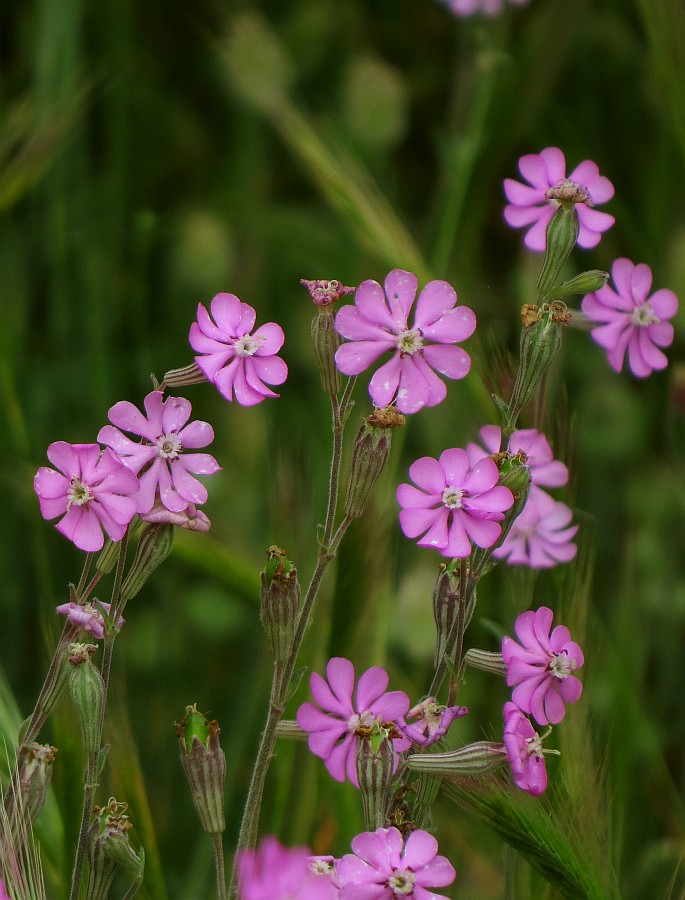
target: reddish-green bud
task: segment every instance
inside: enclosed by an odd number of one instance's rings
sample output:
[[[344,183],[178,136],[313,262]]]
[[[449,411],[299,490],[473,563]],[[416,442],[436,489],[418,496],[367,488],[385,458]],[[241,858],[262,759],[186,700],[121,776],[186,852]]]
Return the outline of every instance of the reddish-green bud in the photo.
[[[370,831],[374,831],[385,824],[389,800],[394,761],[394,751],[391,738],[391,730],[377,721],[367,734],[361,735],[357,745],[356,766],[360,790],[362,797],[366,828]]]
[[[260,617],[269,641],[274,660],[277,664],[285,661],[289,656],[294,638],[300,604],[300,587],[296,570],[281,548],[271,546],[268,551],[269,560],[261,576]]]
[[[433,611],[436,628],[436,645],[433,665],[437,668],[446,653],[450,653],[452,648],[447,647],[448,638],[457,620],[460,606],[463,602],[464,607],[461,625],[462,631],[461,637],[456,630],[453,635],[454,641],[458,644],[471,619],[477,598],[475,587],[471,587],[470,592],[463,597],[460,587],[461,575],[461,565],[467,565],[456,560],[448,564],[441,564],[433,590]]]
[[[469,648],[464,656],[464,662],[474,668],[501,676],[505,676],[507,672],[507,667],[500,652],[485,651],[474,648]]]
[[[406,419],[393,405],[379,409],[375,409],[373,414],[364,419],[355,441],[344,509],[346,517],[356,518],[362,515],[371,493],[384,469],[390,454],[392,429],[405,426]]]
[[[194,362],[187,366],[166,372],[163,378],[163,382],[169,387],[177,387],[188,386],[207,382],[208,380],[197,364]]]
[[[216,720],[208,721],[197,710],[196,705],[186,707],[186,716],[176,726],[181,752],[181,760],[191,791],[191,795],[202,827],[209,835],[220,835],[225,829],[224,798],[224,789],[226,770],[225,756],[219,744],[220,729]],[[198,717],[204,719],[204,729]]]
[[[122,586],[122,600],[127,601],[136,596],[153,573],[169,555],[173,546],[174,536],[174,526],[169,524],[147,524],[141,532],[134,560]]]
[[[407,757],[406,764],[413,771],[429,773],[433,775],[483,775],[507,763],[507,754],[503,744],[482,741],[466,745],[456,750],[440,753],[413,754]]]
[[[342,338],[335,329],[334,313],[330,306],[320,306],[317,310],[311,325],[311,332],[313,347],[319,368],[322,390],[331,397],[337,395],[342,385],[342,378],[335,361],[335,353],[342,342]]]
[[[37,819],[45,803],[51,779],[54,760],[57,749],[48,744],[43,745],[33,742],[20,747],[18,764],[5,791],[4,802],[5,811],[11,832],[15,835],[25,832]]]
[[[101,736],[101,725],[104,712],[105,689],[101,673],[91,660],[91,656],[97,649],[97,645],[73,643],[68,648],[68,661],[71,667],[69,674],[69,684],[70,692],[78,713],[83,747],[87,755],[99,751]]]
[[[88,856],[89,860],[89,869],[86,893],[88,900],[107,900],[110,887],[115,875],[120,871],[132,880],[132,885],[139,885],[143,880],[145,857],[142,847],[137,854],[130,845],[128,833],[132,826],[125,812],[127,805],[111,798],[106,806],[94,808],[95,818],[89,830]],[[127,896],[132,896],[135,891],[131,891]]]

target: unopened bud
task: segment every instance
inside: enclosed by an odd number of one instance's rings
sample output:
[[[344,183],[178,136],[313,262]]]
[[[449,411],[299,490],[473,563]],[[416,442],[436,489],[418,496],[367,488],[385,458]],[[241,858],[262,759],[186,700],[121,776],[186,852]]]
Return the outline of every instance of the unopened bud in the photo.
[[[99,751],[101,735],[101,724],[104,711],[105,688],[101,673],[91,660],[91,656],[97,649],[97,645],[73,643],[68,648],[68,661],[71,667],[69,674],[69,688],[78,713],[83,747],[87,755]]]
[[[357,435],[353,450],[351,468],[344,508],[345,515],[351,518],[356,518],[362,515],[370,495],[378,480],[390,455],[392,429],[405,426],[406,419],[393,405],[375,410],[373,414],[366,418]]]
[[[114,567],[119,556],[121,546],[120,542],[115,542],[108,538],[96,561],[96,570],[104,575],[110,573]]]
[[[5,791],[4,802],[5,811],[11,832],[15,837],[27,832],[29,827],[36,821],[45,803],[51,779],[54,760],[57,749],[48,744],[43,745],[33,742],[20,747],[17,767]]]
[[[137,854],[130,845],[128,834],[132,826],[125,812],[128,806],[111,798],[105,808],[95,807],[94,812],[96,817],[89,831],[89,842],[88,847],[89,869],[86,896],[95,900],[105,900],[109,895],[109,889],[116,873],[121,872],[131,880],[133,885],[139,885],[143,880],[145,857],[142,847]]]
[[[176,726],[181,752],[181,760],[191,791],[192,798],[203,829],[210,835],[220,835],[225,829],[224,798],[224,789],[226,770],[225,756],[219,744],[220,729],[216,720],[208,721],[193,705],[187,707],[184,719]]]
[[[394,752],[389,729],[377,721],[368,733],[360,737],[357,743],[356,766],[359,786],[362,797],[366,830],[373,831],[385,824],[394,764]]]
[[[195,361],[187,366],[166,372],[163,378],[163,382],[169,387],[175,387],[189,386],[206,382],[209,380],[206,376],[200,369]]]
[[[153,573],[169,555],[173,546],[174,534],[174,526],[169,524],[148,524],[143,529],[140,536],[134,560],[122,586],[121,596],[124,601],[128,601],[137,595],[148,579]]]
[[[336,396],[342,387],[342,378],[335,361],[335,352],[342,343],[342,339],[335,328],[334,314],[331,306],[320,306],[317,310],[312,321],[311,328],[312,342],[319,369],[322,389],[330,396]]]
[[[575,209],[575,202],[570,199],[557,208],[549,221],[546,232],[546,249],[542,267],[538,281],[538,295],[540,300],[546,300],[549,289],[553,288],[561,270],[576,242],[579,230],[578,215]]]
[[[455,750],[442,753],[414,754],[407,756],[406,765],[413,771],[424,772],[436,775],[483,775],[507,763],[507,754],[503,744],[482,741],[466,745]]]
[[[464,662],[474,668],[501,676],[505,676],[507,672],[507,667],[500,652],[485,651],[474,648],[469,648],[464,656]]]
[[[447,642],[459,614],[459,606],[463,601],[464,605],[462,620],[462,636],[471,619],[477,599],[475,587],[471,589],[469,595],[462,600],[460,589],[461,572],[460,566],[467,563],[454,562],[441,565],[433,590],[433,611],[436,628],[436,643],[434,659],[434,667],[438,667],[446,653],[452,649],[447,647]],[[460,636],[456,631],[453,636],[458,644]]]
[[[546,296],[547,301],[559,300],[571,295],[592,293],[602,288],[609,280],[609,273],[599,270],[588,270],[566,281],[549,291]]]
[[[261,576],[260,618],[268,638],[275,663],[284,662],[289,656],[294,638],[300,603],[300,587],[296,570],[281,548],[274,546],[268,549],[269,560]]]

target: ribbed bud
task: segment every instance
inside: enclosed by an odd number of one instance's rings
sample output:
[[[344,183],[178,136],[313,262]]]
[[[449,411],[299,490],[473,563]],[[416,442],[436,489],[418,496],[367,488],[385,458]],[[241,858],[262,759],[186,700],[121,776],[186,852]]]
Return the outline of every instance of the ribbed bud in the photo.
[[[113,569],[119,556],[120,548],[120,542],[115,542],[110,539],[107,539],[104,546],[97,559],[95,567],[97,572],[104,574],[109,574]]]
[[[388,729],[376,722],[370,734],[361,736],[357,744],[356,766],[360,790],[362,797],[366,830],[373,831],[384,826],[388,808],[390,787],[392,779],[394,762],[394,751]]]
[[[413,771],[429,773],[435,775],[483,775],[507,763],[507,754],[503,744],[482,741],[469,744],[455,750],[442,753],[418,754],[409,755],[406,760],[406,765]]]
[[[538,282],[538,296],[540,300],[546,300],[548,292],[555,284],[562,268],[576,242],[579,229],[578,216],[575,207],[575,200],[561,203],[552,216],[546,230],[546,247],[544,260]]]
[[[393,405],[384,408],[376,409],[371,415],[364,419],[355,441],[344,509],[345,515],[351,518],[356,518],[362,515],[370,495],[385,466],[390,454],[392,429],[405,426],[406,419]]]
[[[458,615],[460,599],[460,563],[454,563],[447,564],[441,564],[433,590],[433,611],[436,628],[436,644],[433,665],[437,668],[446,653],[451,649],[447,647],[447,641],[451,630],[454,626]],[[461,629],[465,631],[471,619],[477,599],[474,586],[465,601],[465,605]],[[459,636],[456,632],[453,636],[456,642],[460,641]]]
[[[309,733],[303,730],[299,725],[296,720],[289,720],[281,719],[276,726],[276,735],[278,739],[306,742],[309,738]]]
[[[268,549],[269,561],[261,576],[260,618],[268,638],[274,660],[277,664],[283,662],[289,657],[295,633],[300,603],[300,587],[296,570],[281,548],[273,546]]]
[[[334,314],[331,306],[320,306],[317,310],[311,325],[311,333],[313,346],[319,367],[322,390],[331,397],[337,395],[342,386],[342,378],[335,362],[335,352],[342,343],[342,338],[335,329]]]
[[[43,745],[33,742],[20,748],[18,764],[5,791],[4,800],[5,811],[11,832],[15,836],[26,832],[36,820],[44,805],[51,779],[54,760],[57,749],[48,744]]]
[[[505,676],[507,672],[507,668],[501,653],[481,650],[475,648],[471,648],[464,654],[464,662],[474,668],[501,676]]]
[[[74,643],[68,647],[68,661],[71,667],[69,674],[69,686],[71,695],[78,712],[83,746],[86,754],[96,753],[100,748],[102,718],[104,713],[105,687],[99,670],[91,660],[91,656],[97,649],[97,645]]]
[[[226,770],[225,756],[219,744],[220,729],[216,720],[208,721],[198,711],[195,705],[186,707],[186,716],[176,727],[181,753],[181,761],[189,784],[194,805],[203,829],[210,835],[220,835],[225,829],[224,798],[224,789]]]
[[[568,296],[595,292],[605,285],[609,279],[609,273],[599,270],[589,270],[584,272],[548,291],[545,299],[548,301],[563,299]]]
[[[437,798],[440,787],[440,777],[424,772],[416,783],[416,792],[413,807],[413,819],[417,828],[428,829],[431,824],[431,811],[432,805]]]
[[[111,798],[105,808],[95,807],[94,811],[96,818],[89,831],[88,857],[89,861],[89,869],[86,896],[89,900],[107,900],[111,884],[115,875],[120,871],[131,879],[132,885],[139,885],[143,880],[145,857],[142,847],[137,854],[130,845],[128,831],[133,827],[125,813],[127,806]],[[133,891],[126,895],[132,897]]]
[[[163,378],[163,382],[169,387],[177,387],[188,386],[208,382],[207,378],[195,362],[186,366],[166,372]]]
[[[169,524],[148,524],[143,529],[140,536],[134,560],[122,586],[122,600],[127,601],[136,596],[153,573],[169,555],[173,546],[174,534],[174,527]]]

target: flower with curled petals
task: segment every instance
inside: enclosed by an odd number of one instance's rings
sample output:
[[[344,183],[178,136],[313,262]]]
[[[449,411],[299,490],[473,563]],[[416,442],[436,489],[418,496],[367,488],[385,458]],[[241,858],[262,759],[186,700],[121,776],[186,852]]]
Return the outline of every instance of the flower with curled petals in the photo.
[[[507,702],[503,709],[505,725],[503,739],[516,786],[534,796],[542,795],[547,786],[547,775],[541,736],[535,730],[529,720],[513,702]]]
[[[334,866],[319,857],[312,857],[309,850],[304,847],[284,848],[275,837],[264,837],[256,850],[248,849],[239,852],[236,859],[236,871],[238,879],[238,900],[335,900],[338,896],[338,890],[334,880]]]
[[[546,247],[546,228],[559,202],[547,197],[546,192],[551,189],[567,185],[587,189],[577,192],[579,196],[589,193],[589,197],[575,206],[578,216],[579,229],[577,242],[580,247],[587,249],[595,247],[599,242],[603,233],[614,224],[614,217],[593,207],[597,204],[603,204],[613,197],[614,189],[608,178],[600,175],[597,165],[589,160],[582,161],[566,178],[566,163],[564,154],[559,148],[551,147],[542,150],[539,154],[524,155],[519,161],[519,170],[528,185],[508,178],[504,180],[504,192],[509,202],[504,211],[505,222],[515,228],[528,228],[523,242],[529,249],[543,252]]]
[[[667,366],[668,360],[660,348],[671,346],[675,331],[669,320],[676,314],[678,307],[677,297],[671,290],[661,289],[649,296],[652,283],[652,271],[646,264],[634,264],[626,258],[619,258],[612,264],[613,287],[605,285],[596,292],[585,296],[580,307],[588,320],[599,325],[590,332],[593,339],[606,350],[609,363],[615,371],[620,372],[627,352],[629,367],[635,376],[643,378]]]
[[[553,617],[552,610],[544,606],[535,611],[526,611],[516,619],[515,630],[520,644],[508,636],[502,639],[502,655],[507,668],[506,684],[513,687],[512,702],[527,715],[531,715],[541,725],[560,723],[565,716],[565,704],[575,703],[582,694],[582,684],[573,673],[584,664],[583,654],[578,644],[572,641],[568,628],[559,625],[550,633]]]
[[[452,379],[462,379],[468,374],[471,364],[470,356],[455,344],[472,336],[476,325],[476,316],[467,306],[457,306],[457,293],[446,281],[430,281],[419,294],[412,325],[407,324],[416,296],[419,281],[411,272],[395,269],[385,279],[385,291],[376,281],[366,280],[357,288],[354,306],[343,306],[335,317],[335,329],[348,341],[336,350],[335,358],[338,369],[345,375],[357,375],[369,367],[386,352],[391,352],[393,357],[375,372],[369,385],[369,393],[376,407],[386,407],[396,400],[396,407],[404,414],[414,413],[426,406],[436,406],[446,397],[446,386],[434,371]]]
[[[144,403],[147,418],[129,401],[120,401],[109,410],[110,425],[104,426],[98,434],[98,440],[112,448],[130,470],[140,477],[140,490],[137,496],[138,511],[142,516],[150,513],[157,500],[171,512],[182,512],[193,504],[201,504],[207,501],[207,489],[193,475],[209,475],[221,470],[220,466],[209,453],[190,453],[186,451],[207,446],[214,438],[213,428],[205,421],[188,422],[191,412],[191,403],[183,398],[169,397],[165,400],[161,391],[153,391],[146,396]],[[120,428],[144,439],[137,443],[124,435]]]
[[[531,492],[522,511],[514,521],[504,541],[492,554],[496,559],[505,560],[511,565],[524,565],[536,569],[549,568],[561,563],[569,562],[575,558],[578,548],[572,541],[578,530],[578,525],[571,525],[573,512],[566,504],[556,501],[544,491],[538,488],[534,492],[531,487]]]
[[[400,898],[413,898],[417,900],[435,900],[443,895],[433,893],[431,889],[435,887],[444,887],[452,883],[456,876],[455,870],[446,857],[438,855],[438,844],[436,839],[426,831],[418,830],[410,832],[405,841],[400,831],[395,827],[378,829],[374,832],[364,832],[353,838],[351,845],[353,852],[342,857],[337,863],[336,870],[341,886],[339,897],[343,900],[396,900]]]
[[[438,549],[443,556],[453,558],[470,556],[472,543],[481,548],[491,547],[499,539],[501,532],[500,522],[514,502],[513,493],[506,487],[498,484],[499,472],[495,463],[487,456],[471,466],[467,451],[456,448],[444,451],[438,460],[430,457],[423,457],[412,464],[408,472],[417,487],[406,483],[399,486],[396,495],[401,507],[400,524],[405,535],[410,538],[420,537],[418,545]]]
[[[424,747],[430,746],[442,738],[447,732],[453,721],[468,714],[468,709],[464,707],[452,706],[448,707],[438,704],[434,698],[428,697],[412,708],[407,714],[406,719],[416,719],[416,721],[409,724],[399,725],[403,734],[414,743]]]
[[[211,315],[202,304],[198,304],[197,321],[192,324],[189,336],[190,345],[199,355],[194,358],[200,369],[228,401],[235,399],[243,406],[257,405],[267,397],[279,397],[266,385],[279,385],[286,381],[288,370],[287,365],[277,354],[285,340],[283,330],[277,323],[269,322],[255,330],[256,311],[232,293],[220,293],[213,298],[210,305]]]
[[[56,607],[56,612],[67,616],[70,622],[77,625],[82,629],[91,633],[96,639],[104,639],[104,628],[105,622],[101,610],[95,605],[89,602],[82,604],[71,601]],[[99,603],[109,615],[111,604],[104,602]],[[119,617],[116,629],[120,630],[125,621],[123,617]]]
[[[211,522],[204,512],[191,503],[183,510],[178,512],[167,509],[158,498],[149,512],[140,516],[142,520],[152,524],[170,524],[190,531],[205,532],[211,528]]]
[[[114,542],[120,541],[137,510],[138,479],[110,449],[103,451],[97,444],[69,444],[59,440],[48,447],[47,457],[60,472],[48,467],[40,467],[34,479],[34,489],[38,497],[42,516],[49,520],[65,514],[55,527],[80,549],[89,552],[99,551],[104,543],[102,528]]]
[[[372,667],[361,675],[357,684],[354,700],[355,676],[353,664],[349,660],[336,657],[328,661],[327,668],[327,680],[313,672],[310,681],[311,692],[318,707],[307,701],[298,708],[297,721],[301,729],[309,733],[309,750],[324,760],[327,769],[334,779],[341,782],[347,778],[358,788],[356,755],[359,731],[366,732],[377,722],[385,724],[395,723],[407,713],[410,705],[409,697],[402,691],[385,692],[390,678],[381,667]],[[409,742],[402,738],[393,739],[393,747],[396,753],[408,748]]]

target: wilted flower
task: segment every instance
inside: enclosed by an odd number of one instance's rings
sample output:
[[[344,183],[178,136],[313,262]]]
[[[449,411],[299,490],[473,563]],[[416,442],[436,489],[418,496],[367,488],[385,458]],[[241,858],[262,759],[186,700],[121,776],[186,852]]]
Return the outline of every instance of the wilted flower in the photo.
[[[95,604],[88,602],[84,604],[80,604],[73,601],[56,606],[56,611],[62,615],[66,615],[70,622],[82,629],[91,633],[97,639],[104,639],[104,619],[100,610]],[[110,604],[102,601],[101,605],[109,615],[110,609]],[[120,617],[116,627],[120,630],[125,620]]]
[[[234,397],[243,406],[257,405],[266,398],[279,396],[266,385],[280,385],[286,380],[288,372],[287,364],[277,355],[285,340],[282,328],[274,322],[266,323],[255,331],[256,311],[232,293],[220,293],[213,298],[210,305],[211,316],[202,304],[198,304],[197,321],[191,325],[189,337],[190,345],[199,355],[195,357],[196,363],[208,379],[215,384],[223,396],[231,402]]]
[[[349,660],[336,657],[328,661],[327,668],[328,681],[316,673],[312,673],[310,683],[312,694],[320,708],[309,702],[302,703],[297,713],[297,722],[303,730],[310,733],[309,750],[324,760],[326,767],[334,779],[342,782],[347,777],[355,786],[359,787],[356,766],[356,754],[359,735],[369,733],[375,723],[395,723],[407,713],[410,705],[409,697],[402,691],[385,692],[390,678],[381,667],[372,667],[359,677],[354,702],[352,696],[355,686],[354,667]],[[399,737],[398,731],[398,739],[393,740],[394,751],[401,751],[408,748],[410,742]]]
[[[243,850],[237,855],[236,868],[239,883],[238,894],[239,900],[330,900],[338,897],[338,891],[334,881],[334,868],[331,864],[332,858],[313,857],[306,847],[284,848],[275,837],[264,837],[257,850]]]
[[[544,251],[546,246],[546,228],[560,201],[546,197],[547,190],[567,186],[587,189],[584,191],[576,190],[579,228],[577,242],[580,247],[588,249],[598,245],[602,234],[614,224],[615,218],[591,207],[597,204],[603,204],[613,196],[615,189],[607,177],[600,176],[598,166],[590,160],[583,161],[566,177],[566,162],[563,152],[555,146],[541,150],[540,154],[523,155],[519,161],[519,169],[528,185],[508,178],[504,180],[504,192],[509,202],[504,211],[504,217],[509,226],[529,228],[523,241],[530,250]]]
[[[672,290],[660,289],[649,297],[652,281],[652,271],[646,264],[634,264],[626,258],[619,258],[612,265],[612,277],[615,289],[607,285],[584,297],[581,309],[591,322],[603,323],[591,331],[592,338],[606,350],[609,363],[614,370],[620,372],[627,351],[629,366],[635,376],[642,378],[666,367],[668,360],[659,348],[671,346],[674,335],[673,325],[668,320],[674,316],[678,308],[678,301]]]
[[[99,551],[104,543],[103,528],[113,541],[120,541],[137,510],[137,499],[138,479],[110,449],[103,452],[97,444],[71,444],[60,441],[51,444],[47,451],[48,458],[60,471],[41,466],[34,479],[34,488],[38,496],[42,516],[49,520],[66,513],[55,527],[80,549],[89,552]]]
[[[445,735],[454,720],[468,714],[468,708],[455,706],[448,707],[438,704],[434,698],[429,697],[410,709],[406,716],[407,719],[417,719],[412,723],[401,726],[402,733],[414,743],[427,747],[433,744]]]
[[[507,702],[504,707],[504,743],[515,782],[518,787],[534,796],[542,795],[547,786],[547,775],[540,734],[536,732],[529,720],[513,702]]]
[[[157,495],[154,505],[149,512],[140,516],[141,520],[154,524],[169,524],[192,531],[207,532],[211,526],[211,522],[204,512],[191,503],[182,511],[171,511],[165,507]]]
[[[494,558],[502,560],[506,559],[510,565],[525,565],[536,569],[549,568],[560,563],[566,563],[575,558],[577,551],[573,539],[578,530],[578,525],[571,525],[572,511],[566,504],[556,501],[544,491],[538,488],[530,494],[523,510],[515,520],[504,541],[493,553]]]
[[[506,635],[502,641],[502,655],[507,668],[507,684],[514,687],[511,700],[525,713],[532,716],[540,725],[557,724],[565,717],[564,703],[575,703],[582,694],[582,683],[572,674],[584,664],[583,654],[578,644],[572,641],[567,627],[558,625],[550,634],[553,617],[552,610],[544,606],[535,611],[526,611],[516,619],[515,630],[521,645]]]
[[[349,341],[337,350],[335,358],[339,370],[347,375],[357,375],[369,367],[385,352],[393,352],[393,357],[376,371],[369,385],[370,396],[377,407],[385,407],[396,399],[397,408],[404,414],[414,413],[426,406],[436,406],[446,397],[446,387],[433,370],[451,379],[461,379],[468,374],[471,364],[470,356],[461,348],[453,345],[472,336],[476,325],[475,314],[467,306],[456,306],[457,294],[446,281],[430,281],[419,294],[412,327],[407,322],[416,297],[418,280],[411,272],[395,269],[385,278],[385,291],[376,281],[366,280],[357,289],[354,306],[343,306],[334,320],[338,332]]]
[[[500,537],[502,527],[498,524],[504,517],[504,512],[513,505],[514,499],[511,490],[498,484],[499,472],[495,463],[490,458],[483,458],[471,466],[467,452],[462,449],[450,449],[443,452],[438,460],[425,456],[411,465],[409,475],[418,487],[405,483],[398,487],[397,500],[403,508],[400,513],[400,524],[405,535],[410,538],[421,536],[418,545],[436,548],[446,557],[465,557],[471,553],[471,542],[482,548],[491,547]]]

